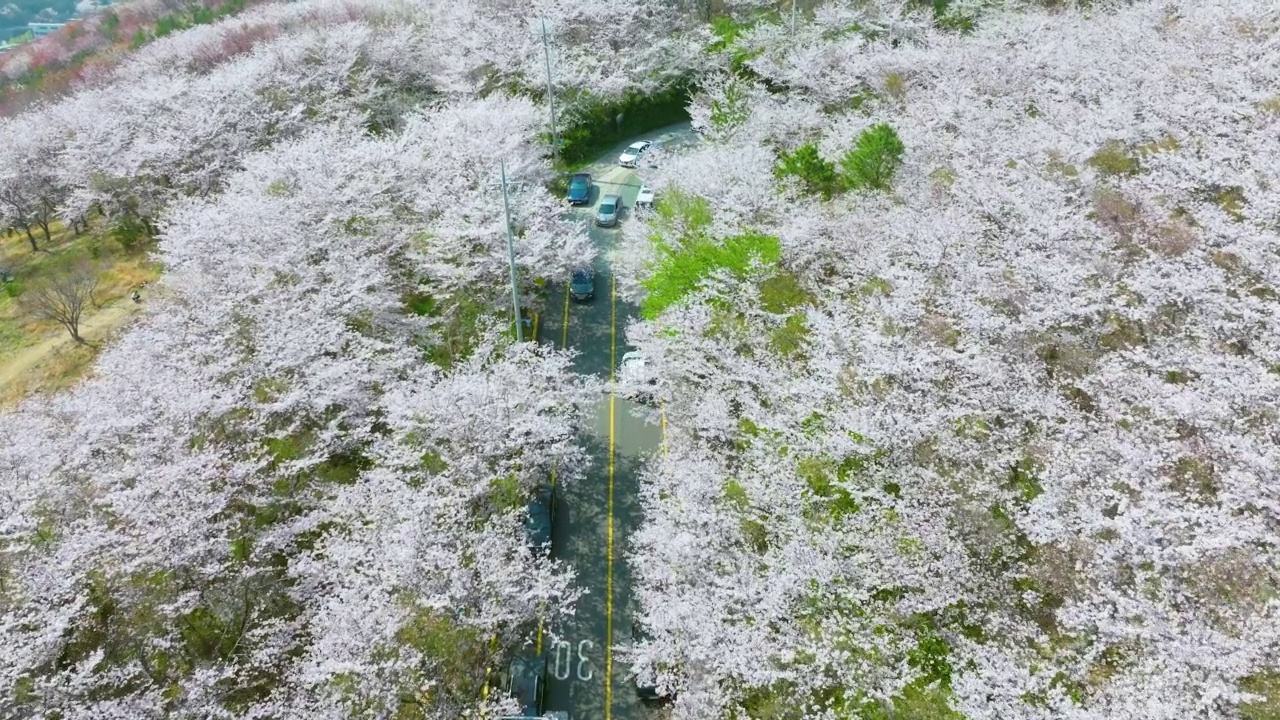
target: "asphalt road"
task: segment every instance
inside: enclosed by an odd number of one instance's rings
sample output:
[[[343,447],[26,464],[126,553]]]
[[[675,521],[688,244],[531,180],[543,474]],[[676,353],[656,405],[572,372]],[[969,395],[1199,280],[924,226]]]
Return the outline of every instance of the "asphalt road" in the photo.
[[[631,638],[632,607],[627,557],[630,534],[641,518],[638,500],[639,472],[646,459],[660,447],[660,428],[635,417],[630,401],[607,394],[601,399],[585,440],[592,455],[592,464],[585,478],[563,488],[553,531],[554,556],[575,567],[579,584],[587,590],[571,620],[545,629],[539,647],[546,655],[549,667],[547,710],[568,710],[571,720],[649,720],[661,711],[640,703],[626,665],[613,656],[612,646],[627,644]],[[592,219],[597,205],[604,194],[621,194],[625,208],[619,225],[631,222],[631,210],[641,183],[636,171],[616,166],[616,157],[631,139],[590,167],[594,182],[590,206],[574,212],[590,224],[590,236],[601,252],[596,264],[594,299],[584,302],[569,301],[566,285],[552,287],[538,329],[538,341],[578,350],[575,371],[608,379],[627,347],[624,338],[625,325],[639,310],[614,296],[610,257],[621,230],[596,227]],[[661,136],[675,144],[691,141],[688,123],[661,129],[642,138],[651,140]]]

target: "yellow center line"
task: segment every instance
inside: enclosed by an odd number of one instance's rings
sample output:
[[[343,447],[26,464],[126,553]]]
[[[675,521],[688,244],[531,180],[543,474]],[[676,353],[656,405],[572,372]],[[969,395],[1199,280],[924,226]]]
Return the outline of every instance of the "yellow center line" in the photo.
[[[609,401],[609,441],[607,459],[608,483],[607,542],[606,605],[604,720],[611,720],[612,686],[613,560],[614,537],[613,526],[614,502],[615,397],[611,387]],[[616,278],[611,278],[610,298],[611,306],[610,351],[610,384],[615,380],[616,330]]]
[[[570,291],[569,285],[566,285],[564,300],[563,325],[562,328],[562,349],[567,349],[567,335],[569,323]]]
[[[660,426],[662,447],[664,458],[668,456],[667,434],[666,430],[667,426],[665,415],[665,411],[660,407]]]

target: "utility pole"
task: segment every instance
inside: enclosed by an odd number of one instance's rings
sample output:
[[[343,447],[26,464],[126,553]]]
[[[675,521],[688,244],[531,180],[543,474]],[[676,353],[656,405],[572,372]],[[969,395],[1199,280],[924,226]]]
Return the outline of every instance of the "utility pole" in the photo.
[[[504,206],[504,216],[506,228],[507,244],[509,259],[509,267],[516,336],[518,342],[523,342],[522,319],[519,297],[519,293],[512,227],[508,195],[508,184],[505,172],[505,160],[500,161],[502,187]]]
[[[796,18],[796,0],[792,0],[791,17],[791,32],[793,37],[795,32]]]
[[[550,60],[549,55],[549,35],[544,18],[540,22],[540,35],[543,43],[545,64],[547,79],[547,98],[550,114],[550,120],[553,148],[553,158],[558,159],[560,142],[557,128]]]

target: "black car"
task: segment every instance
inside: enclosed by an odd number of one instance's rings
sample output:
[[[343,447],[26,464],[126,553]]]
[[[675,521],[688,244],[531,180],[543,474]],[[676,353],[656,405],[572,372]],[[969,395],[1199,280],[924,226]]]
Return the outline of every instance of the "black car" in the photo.
[[[554,489],[550,484],[540,486],[536,491],[533,498],[526,507],[527,515],[525,522],[525,526],[528,536],[528,544],[535,551],[550,554],[552,539],[552,529],[556,506],[556,501]]]
[[[542,716],[544,703],[547,663],[545,656],[537,657],[517,657],[512,660],[507,677],[507,690],[519,703],[521,710],[521,717],[534,718]]]
[[[592,185],[592,176],[588,173],[575,173],[570,179],[567,196],[568,201],[573,205],[589,204]]]
[[[592,270],[588,268],[579,268],[572,272],[569,291],[572,299],[582,301],[589,300],[593,297],[594,289],[594,274]]]
[[[656,684],[650,681],[645,681],[637,676],[636,681],[636,690],[638,698],[643,701],[657,703],[669,701],[674,699],[674,694],[665,694],[661,692]],[[650,639],[639,622],[632,622],[632,640],[637,643],[646,641]]]

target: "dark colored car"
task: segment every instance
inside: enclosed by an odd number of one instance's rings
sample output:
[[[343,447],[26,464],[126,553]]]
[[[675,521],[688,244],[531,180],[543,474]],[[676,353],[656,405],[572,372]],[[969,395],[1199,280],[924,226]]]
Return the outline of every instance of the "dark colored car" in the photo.
[[[548,484],[539,487],[535,492],[534,497],[526,506],[527,514],[525,525],[528,536],[528,545],[537,552],[549,553],[551,549],[552,537],[552,529],[556,506],[554,488]]]
[[[592,270],[587,268],[576,269],[572,272],[569,291],[572,299],[582,301],[589,300],[593,297],[594,291],[594,274]]]
[[[511,661],[507,678],[507,690],[519,702],[522,717],[535,718],[542,715],[544,701],[547,666],[546,657],[517,657]]]
[[[653,682],[646,682],[636,677],[636,690],[638,698],[647,702],[663,702],[673,700],[675,695],[663,694]],[[639,622],[632,622],[632,638],[635,643],[643,642],[650,639]]]
[[[588,204],[590,201],[590,197],[592,185],[592,176],[588,173],[575,173],[570,179],[567,196],[569,203],[575,205]]]

